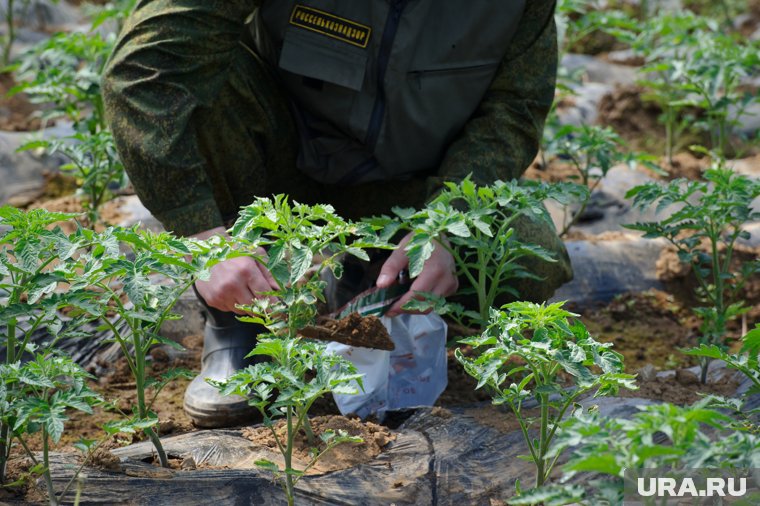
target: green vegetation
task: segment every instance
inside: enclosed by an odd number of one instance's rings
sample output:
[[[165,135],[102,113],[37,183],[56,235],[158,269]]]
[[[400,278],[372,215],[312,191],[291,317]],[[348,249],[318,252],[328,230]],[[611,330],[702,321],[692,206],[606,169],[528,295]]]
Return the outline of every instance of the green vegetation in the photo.
[[[401,221],[396,226],[413,233],[405,248],[409,257],[410,276],[418,276],[437,243],[450,252],[456,262],[457,274],[468,280],[468,285],[457,292],[463,295],[475,295],[478,302],[477,312],[467,311],[460,305],[446,303],[431,296],[428,301],[412,302],[406,307],[417,309],[436,307],[437,312],[482,328],[488,323],[490,310],[500,298],[507,295],[517,300],[520,296],[508,280],[538,278],[524,267],[523,261],[533,258],[549,262],[556,261],[549,252],[539,246],[523,242],[515,235],[514,224],[518,219],[551,220],[542,203],[547,198],[563,199],[566,185],[532,185],[498,181],[490,186],[478,186],[468,178],[458,184],[446,182],[446,188],[423,209],[393,209]]]
[[[285,492],[289,506],[294,503],[295,485],[324,454],[339,444],[363,441],[342,431],[324,433],[319,436],[323,447],[317,450],[318,442],[311,428],[308,413],[314,402],[328,393],[355,394],[359,392],[362,377],[348,360],[326,352],[326,344],[306,341],[298,336],[298,331],[315,320],[317,302],[323,302],[324,281],[320,280],[320,272],[327,267],[339,278],[342,272],[341,255],[349,254],[368,261],[365,248],[390,247],[368,223],[354,224],[340,218],[330,206],[290,204],[286,196],[280,194],[272,199],[260,198],[244,209],[231,231],[237,254],[249,255],[267,267],[278,287],[265,295],[273,298],[261,298],[239,307],[251,315],[239,318],[243,321],[263,324],[270,332],[268,337],[260,336],[249,357],[267,357],[269,361],[255,364],[235,373],[225,381],[212,383],[225,395],[235,394],[246,397],[261,412],[265,426],[270,429],[284,458],[285,468],[281,469],[271,461],[261,460],[255,463],[260,467],[273,473]],[[310,445],[314,448],[311,462],[303,469],[294,469],[292,458],[295,439],[301,430],[305,432]],[[286,434],[280,437],[273,424],[277,418],[285,418]],[[312,261],[319,254],[322,262],[316,264]],[[261,255],[264,246],[268,254]]]
[[[644,232],[647,238],[664,238],[677,250],[679,261],[690,265],[699,286],[697,295],[707,306],[694,308],[695,313],[702,321],[699,344],[723,346],[727,323],[747,310],[739,296],[746,280],[760,270],[759,261],[739,262],[733,257],[738,240],[749,238],[749,234],[743,227],[747,222],[759,220],[760,214],[750,206],[760,194],[760,183],[738,174],[727,168],[719,167],[704,172],[705,181],[675,180],[666,185],[651,183],[633,188],[626,197],[633,198],[635,206],[646,208],[656,206],[658,210],[674,205],[668,216],[659,221],[637,223],[626,227]],[[706,383],[710,357],[701,356],[701,382]]]
[[[477,388],[488,387],[496,405],[507,404],[516,417],[530,453],[529,458],[536,466],[535,487],[544,486],[560,454],[548,453],[566,412],[573,407],[579,396],[594,391],[596,396],[615,395],[620,388],[635,388],[634,376],[623,374],[622,356],[610,349],[612,345],[599,343],[593,339],[580,321],[571,321],[576,315],[562,309],[562,304],[540,305],[522,302],[505,305],[502,311],[492,310],[490,324],[481,336],[465,339],[459,342],[473,347],[480,354],[473,358],[468,357],[458,348],[456,357],[469,375],[478,380]],[[526,403],[533,398],[539,415],[528,414]],[[563,384],[561,372],[570,377],[569,384]],[[535,426],[538,437],[531,433]]]

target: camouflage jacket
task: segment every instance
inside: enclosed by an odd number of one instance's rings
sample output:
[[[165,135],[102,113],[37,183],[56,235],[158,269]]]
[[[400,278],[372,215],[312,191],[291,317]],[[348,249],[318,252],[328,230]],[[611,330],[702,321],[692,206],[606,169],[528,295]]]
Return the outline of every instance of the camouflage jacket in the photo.
[[[104,74],[104,98],[120,154],[144,204],[168,227],[178,233],[187,234],[223,224],[220,207],[233,208],[245,203],[220,203],[211,182],[218,167],[209,167],[199,149],[193,116],[197,109],[211,105],[231,72],[233,56],[269,3],[277,4],[278,0],[139,0],[135,11],[126,24]],[[544,0],[515,1],[518,10],[517,21],[497,51],[501,54],[488,70],[486,86],[468,99],[468,110],[455,110],[458,120],[447,123],[445,132],[431,143],[407,139],[412,162],[387,177],[401,177],[419,170],[432,181],[459,180],[470,172],[478,183],[519,177],[536,156],[545,118],[553,101],[557,63],[556,30],[553,17],[555,2]],[[370,25],[359,19],[337,33],[341,37],[357,36]],[[457,97],[444,94],[425,105],[430,110],[450,108]],[[361,147],[378,140],[368,138],[366,129],[354,136],[340,128],[350,142]],[[398,151],[403,142],[378,144],[372,159],[384,159],[384,146]],[[467,53],[476,57],[479,40],[460,39],[459,43],[468,46]],[[440,116],[425,117],[424,112],[413,120],[434,128]],[[312,117],[336,124],[314,107],[306,108]],[[469,2],[461,1],[461,23],[467,23]],[[302,17],[301,24],[330,22]],[[461,32],[474,39],[479,31],[470,29]],[[409,79],[416,70],[411,66],[401,79]],[[404,158],[403,154],[392,153],[391,162]],[[337,3],[324,0],[306,3],[316,5]],[[293,21],[296,9],[290,7],[288,20]],[[266,53],[266,48],[256,42],[258,52]],[[362,87],[364,82],[353,80],[352,86]],[[492,56],[493,46],[482,50]],[[426,144],[435,153],[425,154]],[[414,160],[424,160],[420,167],[415,166]],[[394,77],[388,73],[386,83]]]

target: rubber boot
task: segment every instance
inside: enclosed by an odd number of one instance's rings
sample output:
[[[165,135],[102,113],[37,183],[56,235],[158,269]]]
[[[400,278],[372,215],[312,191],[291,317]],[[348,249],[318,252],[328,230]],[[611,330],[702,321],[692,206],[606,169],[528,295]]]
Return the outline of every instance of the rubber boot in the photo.
[[[204,336],[204,346],[201,364],[201,372],[187,387],[184,398],[184,409],[197,427],[209,428],[230,427],[254,422],[261,417],[256,408],[249,406],[245,398],[238,396],[222,396],[217,389],[206,382],[206,378],[217,380],[224,380],[238,370],[255,363],[255,359],[244,358],[256,345],[256,336],[263,331],[263,327],[238,321],[234,313],[220,311],[206,305],[202,298],[195,292],[206,310],[206,320]]]

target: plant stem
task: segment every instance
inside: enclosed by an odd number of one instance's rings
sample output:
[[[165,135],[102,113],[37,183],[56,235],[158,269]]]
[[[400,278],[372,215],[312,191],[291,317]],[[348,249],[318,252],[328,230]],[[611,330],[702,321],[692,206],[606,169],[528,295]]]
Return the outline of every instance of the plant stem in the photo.
[[[58,504],[52,481],[50,469],[49,456],[49,435],[45,427],[43,426],[42,430],[43,460],[44,470],[43,472],[46,484],[47,492],[50,506],[56,506]]]
[[[549,400],[547,394],[539,394],[539,398],[541,406],[540,438],[538,451],[536,457],[536,466],[537,470],[536,477],[536,487],[541,487],[544,483],[546,479],[545,458],[548,448],[548,424]]]
[[[148,414],[145,399],[145,351],[137,332],[133,332],[135,360],[135,377],[138,405],[138,415],[142,421],[148,418]],[[161,467],[168,467],[168,460],[159,437],[151,427],[147,427],[143,431],[149,438],[153,444],[159,457]]]
[[[6,467],[10,452],[10,427],[6,424],[0,423],[0,485],[5,482]],[[7,324],[6,349],[6,364],[11,364],[15,362],[16,358],[15,354],[16,342],[16,319],[10,318]],[[10,300],[11,303],[15,301]]]
[[[479,307],[479,312],[481,321],[481,325],[488,321],[490,306],[488,304],[486,290],[486,275],[487,273],[485,268],[480,268],[478,274],[477,292]],[[483,266],[488,265],[485,263],[484,252],[480,249],[477,250],[478,261],[478,265]]]
[[[287,438],[288,436],[286,451],[283,456],[285,461],[285,481],[288,506],[293,506],[295,492],[292,472],[292,455],[294,438],[293,429],[293,424],[292,407],[288,406],[287,409]]]
[[[9,456],[9,452],[10,446],[7,442],[10,435],[10,427],[6,424],[0,424],[0,485],[5,484],[5,477],[7,461]]]
[[[14,14],[13,9],[15,0],[7,0],[5,20],[8,28],[8,32],[3,51],[3,66],[10,64],[10,54],[15,38]]]
[[[675,120],[673,116],[673,110],[671,106],[667,105],[666,107],[667,109],[665,125],[666,131],[666,156],[668,164],[672,169],[673,166],[673,153],[674,149],[673,132],[673,124]]]

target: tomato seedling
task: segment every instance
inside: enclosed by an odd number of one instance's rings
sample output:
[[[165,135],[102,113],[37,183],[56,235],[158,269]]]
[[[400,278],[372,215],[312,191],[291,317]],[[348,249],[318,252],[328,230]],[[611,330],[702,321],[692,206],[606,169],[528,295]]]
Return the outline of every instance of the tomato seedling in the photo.
[[[751,204],[760,194],[760,183],[724,167],[708,169],[704,174],[705,181],[675,180],[666,185],[654,182],[635,187],[627,193],[627,198],[633,198],[635,207],[646,208],[657,206],[658,211],[672,205],[676,206],[670,215],[659,221],[636,223],[625,227],[644,232],[646,238],[664,238],[675,248],[681,262],[690,265],[699,286],[697,294],[707,306],[694,308],[694,312],[701,320],[699,344],[723,346],[727,323],[748,310],[739,296],[746,280],[760,270],[760,263],[756,260],[734,265],[734,253],[738,240],[750,238],[750,234],[743,228],[746,223],[760,219],[760,213],[752,209]],[[701,382],[706,384],[709,365],[712,359],[708,356],[700,356]]]
[[[361,377],[349,361],[339,356],[326,353],[326,345],[298,338],[298,330],[313,322],[317,314],[317,304],[324,301],[323,293],[325,284],[320,278],[321,270],[328,268],[339,278],[342,271],[340,257],[346,253],[368,261],[367,248],[391,248],[368,223],[350,223],[339,217],[330,206],[291,204],[283,194],[272,199],[260,198],[241,211],[240,217],[231,230],[237,254],[248,254],[267,267],[278,287],[247,305],[238,306],[249,314],[240,320],[264,325],[270,334],[261,337],[249,357],[265,357],[270,361],[250,366],[234,374],[225,381],[212,382],[225,395],[235,394],[249,398],[249,403],[261,412],[265,426],[270,429],[284,458],[284,469],[269,461],[258,461],[257,465],[274,473],[285,492],[289,506],[295,502],[295,484],[326,452],[341,443],[362,441],[345,433],[326,433],[319,436],[324,447],[316,451],[317,442],[309,421],[308,412],[314,401],[328,393],[355,394],[361,386]],[[294,469],[292,456],[296,436],[303,429],[310,445],[315,448],[311,462],[303,469]],[[274,420],[281,417],[285,419],[286,435],[280,438],[274,428]]]
[[[467,373],[478,381],[477,388],[488,387],[495,405],[508,405],[517,419],[529,451],[529,458],[536,466],[536,487],[544,485],[560,455],[549,455],[550,446],[566,413],[580,396],[593,391],[595,396],[615,395],[621,387],[635,389],[634,376],[623,373],[622,356],[610,349],[613,344],[594,341],[580,320],[571,321],[576,315],[562,309],[562,303],[543,305],[526,302],[517,302],[506,305],[500,310],[492,310],[490,324],[480,336],[464,339],[460,343],[472,346],[478,355],[470,358],[457,348],[455,355]],[[533,399],[539,412],[536,417],[527,413],[526,402]],[[563,384],[560,372],[569,378],[568,384]]]

